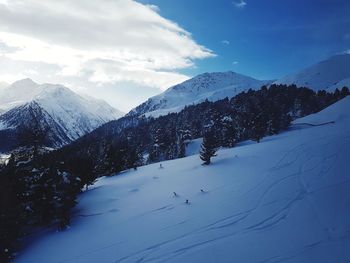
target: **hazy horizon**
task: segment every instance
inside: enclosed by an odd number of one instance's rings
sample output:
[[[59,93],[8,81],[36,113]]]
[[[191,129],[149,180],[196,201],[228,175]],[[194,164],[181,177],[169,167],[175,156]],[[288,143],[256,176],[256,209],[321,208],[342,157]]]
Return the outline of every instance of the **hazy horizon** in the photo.
[[[263,3],[246,0],[198,1],[123,0],[111,1],[46,1],[0,0],[0,82],[11,83],[24,78],[30,78],[38,83],[56,83],[64,85],[74,90],[106,101],[114,107],[126,112],[152,96],[156,95],[170,87],[202,73],[232,71],[259,79],[277,79],[337,54],[350,52],[350,20],[347,15],[350,10],[350,3],[344,0],[328,1],[311,1],[299,3],[289,0],[282,2],[268,0]]]

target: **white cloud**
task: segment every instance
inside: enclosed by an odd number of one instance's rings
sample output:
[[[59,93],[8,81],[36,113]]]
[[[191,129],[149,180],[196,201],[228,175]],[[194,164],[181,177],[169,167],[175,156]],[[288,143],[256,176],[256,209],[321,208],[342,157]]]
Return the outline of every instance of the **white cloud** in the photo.
[[[0,53],[12,67],[0,70],[0,82],[3,76],[17,75],[21,74],[30,77],[36,72],[37,81],[68,83],[72,86],[88,86],[92,83],[99,84],[122,82],[164,89],[188,78],[177,70],[195,66],[195,60],[216,56],[212,51],[199,44],[192,38],[191,34],[174,22],[164,18],[159,13],[159,7],[152,5],[144,5],[132,0],[96,0],[92,1],[78,0],[73,1],[67,0],[14,0],[8,1],[0,0]],[[45,70],[44,64],[50,65],[50,73]]]
[[[244,8],[247,4],[247,2],[243,0],[241,0],[238,2],[234,1],[233,4],[238,8]]]
[[[158,6],[149,4],[150,5],[147,5],[149,8],[156,12],[160,12],[160,8]]]
[[[221,43],[225,45],[229,45],[231,43],[227,40],[222,40]]]
[[[19,50],[19,48],[11,46],[9,46],[9,45],[5,43],[0,41],[0,54],[6,54],[14,52],[18,50]]]
[[[234,61],[233,60],[232,65],[236,65],[240,63],[238,61]]]

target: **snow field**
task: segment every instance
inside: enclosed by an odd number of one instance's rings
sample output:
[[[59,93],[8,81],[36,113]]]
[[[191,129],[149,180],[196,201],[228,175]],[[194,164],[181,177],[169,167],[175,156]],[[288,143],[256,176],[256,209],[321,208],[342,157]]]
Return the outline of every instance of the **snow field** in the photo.
[[[220,150],[210,166],[202,166],[198,155],[161,163],[164,168],[160,169],[158,163],[127,171],[117,176],[101,178],[91,189],[81,194],[79,203],[75,210],[71,228],[63,232],[57,232],[53,229],[42,231],[27,241],[27,247],[18,256],[15,262],[35,263],[60,262],[215,262],[350,262],[350,256],[350,117],[350,96],[321,112],[296,121],[295,123],[315,123],[335,121],[334,124],[296,129],[274,136],[264,138],[260,144],[245,142],[234,148]],[[174,190],[179,196],[174,198]],[[187,198],[190,205],[184,203]]]

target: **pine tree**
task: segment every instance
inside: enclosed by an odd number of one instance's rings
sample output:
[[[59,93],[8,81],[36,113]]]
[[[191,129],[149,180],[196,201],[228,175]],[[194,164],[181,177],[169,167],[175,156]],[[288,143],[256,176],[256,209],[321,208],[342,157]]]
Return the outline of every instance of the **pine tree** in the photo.
[[[25,223],[22,213],[23,209],[20,201],[20,197],[19,186],[17,182],[17,178],[13,175],[14,167],[8,167],[0,170],[0,176],[1,180],[0,189],[0,262],[10,262],[13,257],[19,242],[20,238],[24,233],[21,225]]]
[[[156,126],[152,132],[153,138],[153,144],[150,151],[149,158],[150,162],[154,162],[161,161],[165,159],[164,153],[164,149],[166,145],[165,140],[166,142],[166,135],[165,137],[166,132],[164,128],[159,126]]]
[[[265,135],[267,131],[268,122],[267,118],[263,112],[260,113],[256,115],[255,116],[252,123],[252,139],[257,142],[259,143],[260,141]]]
[[[211,131],[210,131],[206,133],[205,134],[203,138],[203,142],[201,146],[200,155],[201,160],[204,161],[203,165],[209,165],[211,162],[211,157],[216,156],[217,147],[216,142],[216,140],[213,132]]]
[[[35,115],[29,122],[31,123],[27,124],[23,124],[19,125],[17,133],[18,140],[19,142],[19,146],[32,147],[33,151],[33,158],[37,157],[39,153],[39,149],[46,145],[49,133],[49,127],[47,126],[42,125]]]
[[[137,167],[142,165],[144,160],[143,159],[143,155],[140,149],[141,148],[136,147],[133,149],[129,150],[128,157],[127,169],[128,168],[133,168],[135,171],[137,168]]]
[[[341,90],[341,92],[340,92],[342,97],[345,97],[350,95],[350,93],[349,88],[344,86]]]
[[[235,123],[231,117],[229,116],[224,116],[221,121],[221,127],[222,125],[221,132],[221,145],[227,147],[234,147],[237,140],[236,130]]]
[[[177,157],[180,158],[185,157],[186,155],[186,147],[191,140],[191,134],[190,130],[186,129],[182,130],[181,128],[177,134],[177,141],[176,145],[177,151]]]

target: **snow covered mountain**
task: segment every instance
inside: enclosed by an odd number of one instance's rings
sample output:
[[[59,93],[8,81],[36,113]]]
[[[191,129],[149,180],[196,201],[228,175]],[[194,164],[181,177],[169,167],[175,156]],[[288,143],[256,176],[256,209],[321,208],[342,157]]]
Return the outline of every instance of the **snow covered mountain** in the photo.
[[[38,94],[44,90],[44,86],[36,83],[30,79],[25,79],[14,82],[12,85],[9,85],[0,90],[0,108],[3,110],[7,110],[26,103],[32,101]]]
[[[4,82],[0,82],[0,95],[1,95],[3,90],[8,86],[10,85]],[[5,111],[3,109],[0,109],[0,114],[1,114]]]
[[[90,98],[86,98],[79,95],[67,88],[61,85],[45,84],[40,85],[34,82],[30,79],[25,79],[16,82],[0,90],[0,108],[2,112],[0,116],[0,132],[8,130],[15,129],[20,125],[36,118],[44,126],[49,128],[52,139],[50,142],[51,146],[58,147],[68,143],[80,137],[101,125],[111,120],[117,119],[123,115],[121,112],[115,109],[103,101]]]
[[[142,115],[156,117],[167,114],[171,112],[178,112],[183,109],[186,105],[198,104],[206,100],[214,101],[228,97],[233,97],[239,93],[251,89],[258,89],[262,86],[271,84],[273,81],[263,81],[259,80],[233,72],[219,72],[215,73],[204,73],[182,83],[174,86],[162,93],[149,99],[145,102],[132,110],[127,115],[140,116]],[[294,74],[287,75],[281,79],[274,82],[274,84],[285,84],[289,85],[294,84],[300,87],[308,87],[317,91],[323,89],[333,92],[336,88],[340,89],[346,86],[350,87],[350,54],[343,54],[334,56],[326,60]]]
[[[343,54],[334,56],[326,60],[316,64],[301,71],[293,74],[288,75],[279,80],[274,83],[279,84],[294,84],[300,87],[308,87],[313,89],[317,91],[322,89],[330,91],[334,91],[336,88],[340,89],[345,86],[350,87],[350,54]]]
[[[157,117],[161,115],[165,115],[170,112],[177,112],[183,109],[186,105],[199,104],[207,99],[210,101],[215,101],[227,97],[231,98],[243,91],[250,89],[258,89],[262,86],[271,83],[271,81],[262,81],[233,72],[218,72],[216,73],[204,73],[182,83],[174,86],[162,93],[149,99],[144,103],[140,105],[128,113],[128,115],[140,116],[141,115]]]
[[[7,87],[8,85],[9,87],[9,84],[5,82],[0,82],[0,93],[2,89]]]
[[[318,113],[295,121],[291,130],[272,137],[266,137],[260,143],[244,142],[234,148],[220,150],[210,166],[202,166],[198,155],[161,163],[164,169],[159,169],[159,163],[128,171],[119,176],[102,178],[88,191],[81,194],[70,229],[61,233],[53,229],[42,231],[27,241],[26,249],[17,255],[16,263],[52,262],[124,262],[293,262],[297,263],[316,262],[350,262],[350,215],[349,211],[350,189],[349,163],[350,149],[350,96]],[[330,123],[318,126],[303,125],[302,123],[317,124]],[[184,202],[189,199],[190,205]],[[175,190],[177,197],[172,194]]]

